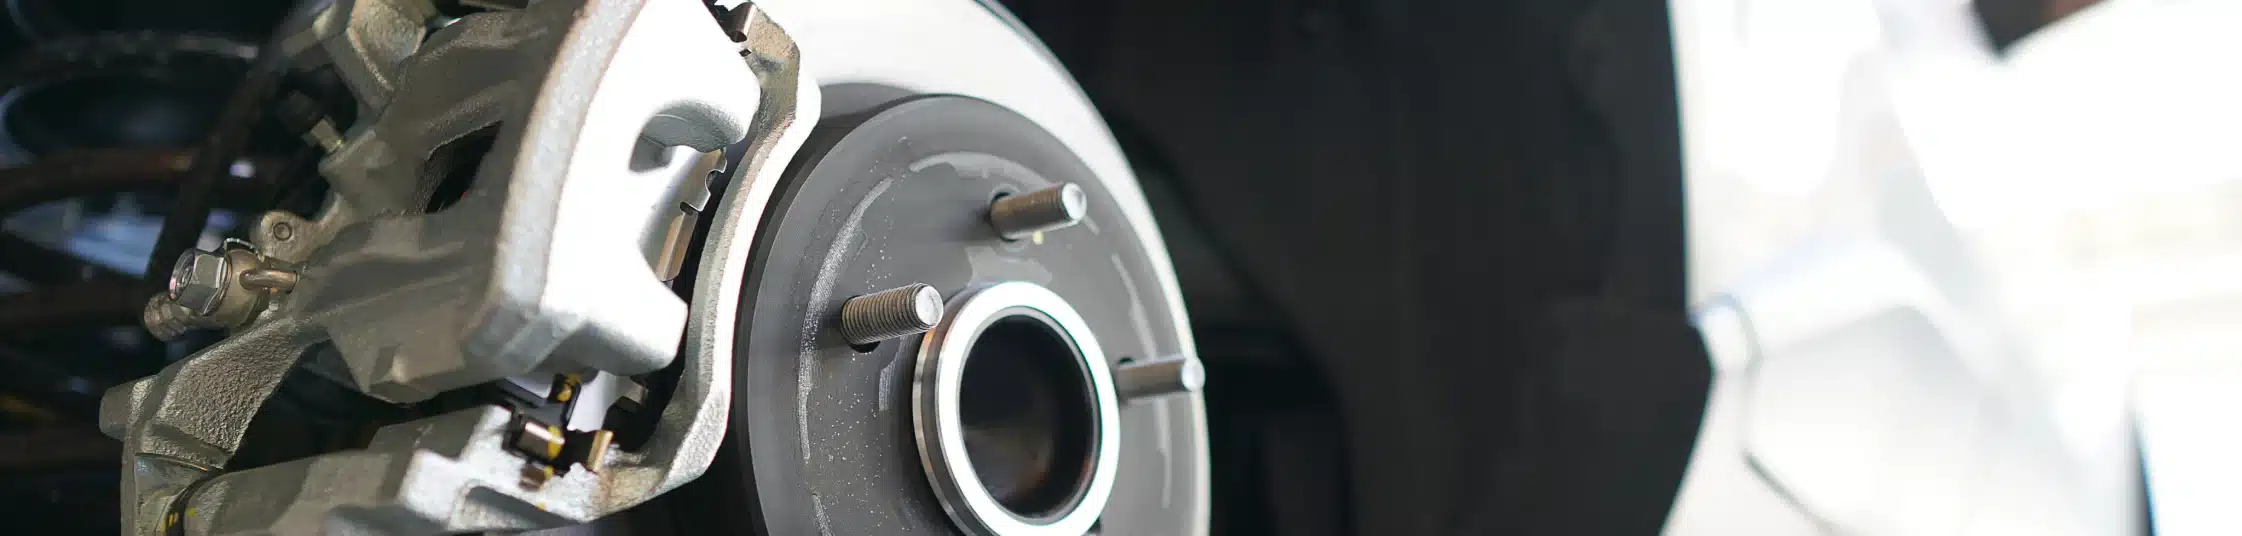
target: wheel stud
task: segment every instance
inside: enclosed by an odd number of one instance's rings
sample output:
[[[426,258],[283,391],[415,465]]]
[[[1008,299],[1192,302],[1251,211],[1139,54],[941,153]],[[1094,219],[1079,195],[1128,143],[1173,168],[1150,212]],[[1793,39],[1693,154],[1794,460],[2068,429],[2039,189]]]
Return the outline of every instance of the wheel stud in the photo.
[[[943,301],[940,292],[927,284],[912,284],[848,299],[842,306],[839,322],[840,331],[852,345],[865,345],[903,336],[922,333],[934,327],[941,320]]]
[[[1004,238],[1014,240],[1028,237],[1037,233],[1065,228],[1079,223],[1085,216],[1088,208],[1087,193],[1077,184],[1065,183],[1028,193],[1004,196],[991,203],[989,211],[989,222]]]
[[[1125,362],[1114,369],[1114,379],[1118,396],[1127,402],[1173,394],[1182,394],[1200,391],[1205,382],[1205,374],[1203,366],[1197,359],[1186,356],[1177,356],[1149,360]]]

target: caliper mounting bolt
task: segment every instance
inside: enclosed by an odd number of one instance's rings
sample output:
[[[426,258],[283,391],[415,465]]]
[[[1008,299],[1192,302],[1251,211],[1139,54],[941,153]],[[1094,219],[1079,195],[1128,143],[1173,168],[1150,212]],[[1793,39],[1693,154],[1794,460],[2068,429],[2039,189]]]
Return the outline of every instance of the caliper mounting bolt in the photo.
[[[157,340],[170,341],[176,339],[187,332],[199,328],[200,323],[196,315],[171,301],[167,295],[160,294],[151,297],[143,311],[143,324]]]
[[[189,249],[175,261],[164,291],[150,300],[144,310],[142,320],[145,327],[160,340],[173,340],[187,332],[199,329],[234,328],[248,323],[267,306],[269,297],[275,293],[288,292],[298,283],[298,274],[279,268],[246,244],[229,241],[229,246],[217,252]]]
[[[227,258],[222,255],[197,249],[190,249],[177,258],[167,283],[167,296],[171,302],[180,306],[195,315],[208,315],[216,310],[231,283],[231,272]]]

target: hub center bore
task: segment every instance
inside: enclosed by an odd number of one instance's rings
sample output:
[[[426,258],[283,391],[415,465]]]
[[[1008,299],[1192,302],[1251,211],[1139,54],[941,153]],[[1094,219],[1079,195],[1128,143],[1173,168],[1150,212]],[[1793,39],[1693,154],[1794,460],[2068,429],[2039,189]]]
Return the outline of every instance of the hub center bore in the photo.
[[[1006,282],[969,289],[953,299],[941,323],[923,339],[913,386],[915,428],[923,464],[944,510],[969,534],[1006,536],[1081,535],[1097,523],[1112,492],[1119,459],[1118,399],[1106,358],[1082,318],[1058,294],[1030,282]]]
[[[1047,317],[1028,309],[1017,309],[991,323],[973,342],[963,374],[959,408],[968,456],[983,486],[1009,511],[1024,518],[1050,518],[1072,506],[1086,486],[1099,431],[1095,428],[1096,403],[1082,359]]]

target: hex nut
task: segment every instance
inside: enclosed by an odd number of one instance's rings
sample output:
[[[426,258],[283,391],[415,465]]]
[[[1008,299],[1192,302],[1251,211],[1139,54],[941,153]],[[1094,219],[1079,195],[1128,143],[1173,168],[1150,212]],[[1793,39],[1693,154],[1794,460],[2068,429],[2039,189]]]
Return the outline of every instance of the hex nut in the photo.
[[[228,261],[224,256],[201,250],[187,250],[176,262],[168,283],[167,294],[169,300],[196,315],[209,315],[216,309],[224,297],[229,285]]]

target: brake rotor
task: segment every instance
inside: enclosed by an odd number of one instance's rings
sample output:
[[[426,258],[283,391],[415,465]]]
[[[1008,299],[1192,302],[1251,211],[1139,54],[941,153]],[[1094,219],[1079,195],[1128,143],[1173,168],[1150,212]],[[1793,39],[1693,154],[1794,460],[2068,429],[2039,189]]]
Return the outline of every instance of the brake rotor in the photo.
[[[751,503],[760,529],[767,534],[891,534],[960,531],[982,534],[1046,534],[1081,525],[1101,534],[1195,534],[1204,532],[1204,426],[1196,393],[1123,399],[1074,370],[1188,356],[1184,336],[1137,227],[1126,223],[1108,185],[1057,139],[1026,118],[994,103],[958,96],[918,96],[823,120],[773,195],[755,243],[739,313],[734,409],[724,451],[697,488],[731,500],[703,501],[712,508]],[[838,325],[840,306],[853,297],[914,284],[930,285],[948,299],[953,316],[969,301],[989,302],[989,287],[1046,289],[1064,313],[984,307],[1025,313],[867,344],[850,344]],[[1007,239],[990,226],[992,199],[1074,184],[1086,194],[1087,216],[1074,226]],[[929,337],[951,346],[968,345],[973,359],[951,406],[930,411],[920,400],[931,400]],[[939,431],[931,412],[959,411],[967,455],[925,446]],[[1052,319],[1074,313],[1074,329],[1020,329],[1020,318]],[[956,494],[997,498],[1001,508],[966,504]],[[1101,426],[1096,410],[1109,407],[1119,417]],[[977,468],[963,478],[942,469],[946,465]],[[1102,478],[1093,469],[1102,461],[1113,468]]]

